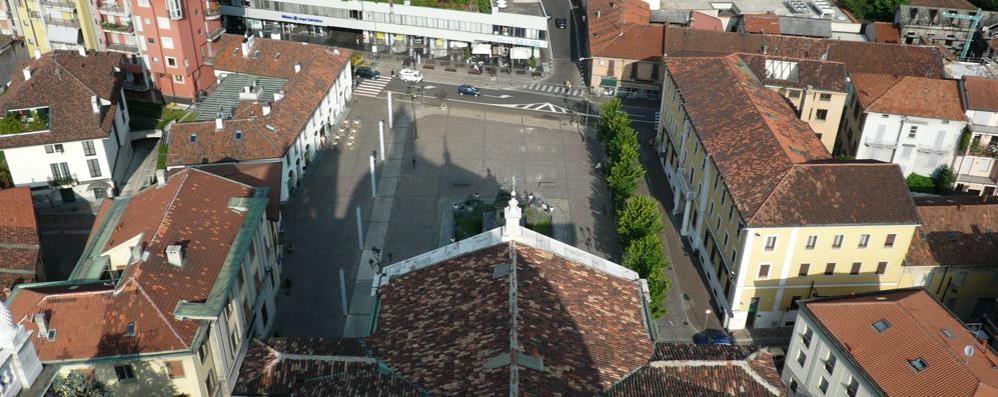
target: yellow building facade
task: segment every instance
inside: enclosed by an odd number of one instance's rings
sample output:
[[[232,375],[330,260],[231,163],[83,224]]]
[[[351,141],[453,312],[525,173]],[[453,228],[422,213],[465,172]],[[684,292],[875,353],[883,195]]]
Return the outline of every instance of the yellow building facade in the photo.
[[[785,101],[758,81],[736,56],[707,59],[680,58],[667,61],[657,145],[662,163],[674,193],[673,215],[682,217],[680,234],[687,237],[708,280],[708,288],[724,312],[723,321],[729,329],[780,327],[791,325],[797,314],[794,300],[900,287],[903,262],[918,221],[898,168],[889,164],[834,163],[812,130],[797,117]],[[758,158],[778,145],[785,145],[792,159],[797,152],[808,153],[809,159],[768,172],[765,168],[787,160]],[[875,197],[854,185],[886,185],[881,197]],[[869,203],[881,199],[895,202],[899,210],[885,210],[887,203]],[[780,104],[756,107],[761,101]],[[772,179],[765,173],[785,173]],[[699,74],[719,76],[711,81]],[[851,212],[850,206],[864,209]]]
[[[33,53],[37,50],[43,53],[56,49],[66,49],[70,50],[82,48],[95,50],[99,48],[99,43],[95,24],[96,16],[93,12],[90,2],[86,0],[12,0],[20,24],[19,29],[23,34],[29,53]]]

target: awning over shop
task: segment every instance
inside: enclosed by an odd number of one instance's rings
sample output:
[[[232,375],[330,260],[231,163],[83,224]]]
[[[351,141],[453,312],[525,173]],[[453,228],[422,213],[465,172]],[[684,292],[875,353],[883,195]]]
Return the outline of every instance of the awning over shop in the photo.
[[[617,83],[617,82],[616,78],[612,77],[604,77],[601,79],[600,86],[603,87],[616,87]]]
[[[513,47],[510,52],[510,58],[516,60],[525,60],[530,58],[532,54],[532,47]]]
[[[65,26],[53,25],[46,25],[49,40],[55,42],[73,44],[79,44],[80,33],[80,29]]]
[[[481,55],[492,55],[492,50],[490,43],[475,43],[472,49],[472,54]]]

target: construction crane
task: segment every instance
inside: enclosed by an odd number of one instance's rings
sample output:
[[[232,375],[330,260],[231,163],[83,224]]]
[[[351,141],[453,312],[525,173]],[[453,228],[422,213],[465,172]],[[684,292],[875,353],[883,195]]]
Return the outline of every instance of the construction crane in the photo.
[[[956,19],[971,20],[970,32],[969,35],[965,41],[963,48],[958,59],[963,60],[967,57],[977,29],[982,17],[980,8],[972,15],[967,15],[950,12],[945,12],[941,15],[944,17]]]

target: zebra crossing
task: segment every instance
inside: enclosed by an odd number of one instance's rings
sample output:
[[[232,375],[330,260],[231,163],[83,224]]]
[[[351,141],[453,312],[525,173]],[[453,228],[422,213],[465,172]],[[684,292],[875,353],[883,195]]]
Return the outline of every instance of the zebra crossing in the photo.
[[[391,79],[382,77],[378,79],[362,79],[360,83],[355,87],[354,92],[357,95],[372,97],[376,97],[381,93],[385,86],[390,83]]]
[[[572,97],[583,97],[585,92],[585,88],[577,87],[567,88],[563,85],[539,83],[533,83],[523,87],[528,90],[557,95],[566,95]]]
[[[570,110],[550,103],[533,103],[529,104],[515,104],[499,105],[512,108],[530,110],[548,112],[560,114],[566,114],[570,112]]]

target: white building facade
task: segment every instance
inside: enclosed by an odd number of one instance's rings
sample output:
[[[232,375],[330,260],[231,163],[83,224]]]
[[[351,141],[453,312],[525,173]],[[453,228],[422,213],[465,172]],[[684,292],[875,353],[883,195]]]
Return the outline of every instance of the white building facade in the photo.
[[[28,331],[22,326],[13,324],[11,313],[4,304],[0,302],[0,364],[0,396],[5,397],[17,396],[21,391],[30,387],[39,376],[42,370],[42,364],[38,357],[31,340],[33,332]]]
[[[791,397],[800,396],[847,396],[860,397],[879,396],[876,386],[861,371],[853,365],[847,354],[840,351],[838,346],[816,323],[805,311],[799,311],[781,377]]]
[[[37,203],[42,204],[56,205],[83,200],[95,205],[105,198],[115,196],[117,189],[123,186],[132,154],[129,132],[129,118],[123,92],[119,89],[113,123],[107,138],[76,141],[53,142],[48,144],[3,149],[13,182],[17,186],[31,186]],[[94,108],[98,113],[111,105],[111,101],[93,96]],[[48,129],[29,133],[49,133]]]
[[[895,114],[872,112],[866,112],[860,129],[861,133],[855,155],[855,159],[871,159],[898,164],[906,177],[913,173],[925,176],[931,176],[941,167],[951,165],[956,155],[961,135],[966,123],[962,120],[950,120]]]
[[[961,83],[966,105],[966,115],[968,130],[965,134],[966,145],[954,160],[953,168],[957,178],[956,191],[975,193],[983,195],[994,195],[998,186],[998,167],[995,162],[998,157],[998,80],[973,77],[966,77]]]
[[[375,52],[405,54],[415,57],[444,56],[448,49],[462,49],[471,47],[475,51],[493,51],[490,45],[494,44],[498,52],[515,48],[530,49],[529,53],[521,50],[514,52],[540,58],[540,49],[548,47],[547,32],[548,23],[541,1],[510,1],[506,9],[496,5],[507,1],[491,2],[490,12],[465,11],[431,7],[411,6],[409,0],[395,2],[332,0],[297,0],[289,1],[251,0],[235,5],[224,5],[221,12],[228,18],[243,18],[248,31],[268,32],[273,38],[282,38],[293,31],[300,32],[304,31],[321,36],[337,31],[352,31],[360,34],[363,42]],[[486,44],[481,47],[474,44]]]

